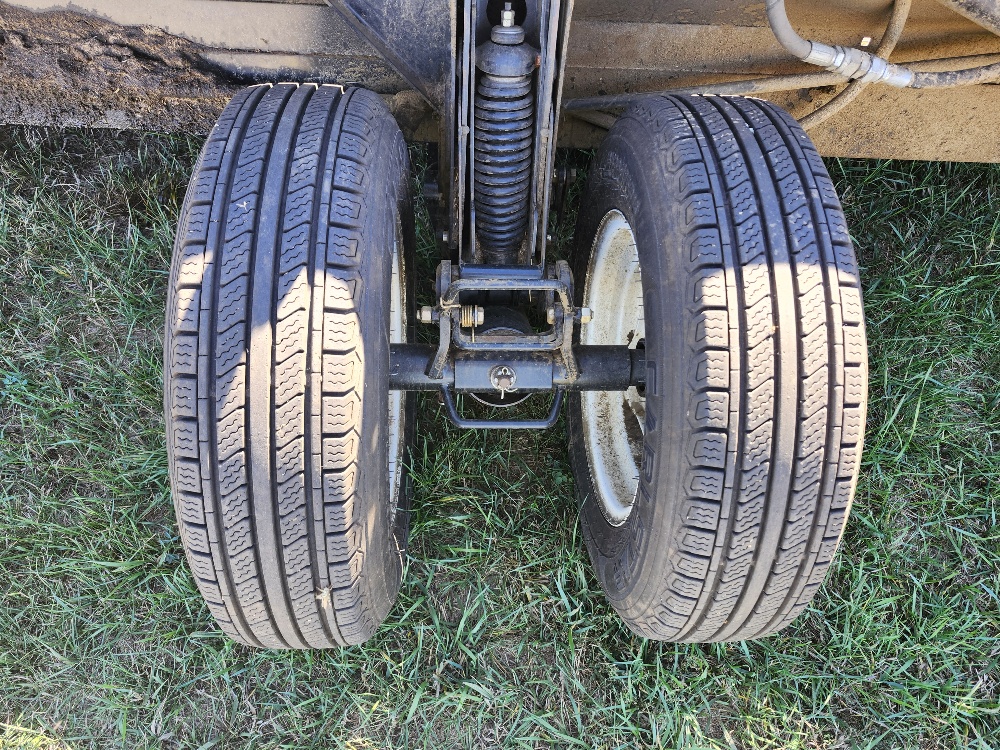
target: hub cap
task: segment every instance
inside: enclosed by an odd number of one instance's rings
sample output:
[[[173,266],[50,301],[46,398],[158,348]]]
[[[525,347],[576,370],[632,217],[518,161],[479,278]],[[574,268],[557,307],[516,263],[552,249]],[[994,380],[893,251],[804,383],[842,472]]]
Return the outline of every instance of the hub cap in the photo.
[[[390,498],[394,510],[398,503],[404,446],[402,437],[405,391],[389,391],[388,428],[389,447],[388,454],[389,464]],[[390,298],[389,343],[406,343],[406,304],[402,261],[400,255],[401,239],[401,227],[397,226],[396,235],[393,246]]]
[[[645,418],[645,398],[634,386],[623,392],[584,392],[581,396],[584,441],[601,509],[609,523],[616,526],[625,523],[630,513],[637,495]],[[588,269],[583,305],[594,311],[592,321],[582,326],[581,343],[585,345],[627,345],[633,349],[644,345],[645,334],[642,289],[638,255],[632,228],[621,211],[613,210],[604,217],[597,233]]]

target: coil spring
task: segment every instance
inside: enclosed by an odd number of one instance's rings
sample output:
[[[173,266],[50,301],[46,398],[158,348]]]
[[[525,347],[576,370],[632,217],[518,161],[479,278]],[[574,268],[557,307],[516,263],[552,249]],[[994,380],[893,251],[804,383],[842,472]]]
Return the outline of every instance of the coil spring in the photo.
[[[515,263],[527,227],[531,168],[534,104],[532,76],[506,77],[482,74],[475,99],[475,114],[476,146],[474,171],[475,185],[476,229],[488,263]]]
[[[460,309],[460,326],[464,328],[473,328],[483,324],[484,320],[484,308],[474,305],[462,305]]]

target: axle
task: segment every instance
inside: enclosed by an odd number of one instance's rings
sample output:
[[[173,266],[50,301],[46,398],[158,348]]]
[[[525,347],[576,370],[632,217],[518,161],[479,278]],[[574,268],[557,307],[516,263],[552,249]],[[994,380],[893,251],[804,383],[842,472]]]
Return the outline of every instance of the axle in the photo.
[[[644,388],[646,375],[645,353],[643,349],[633,349],[626,346],[574,346],[573,351],[580,372],[575,380],[569,381],[559,365],[557,356],[552,352],[464,352],[456,355],[454,363],[446,366],[442,378],[432,378],[426,374],[436,354],[436,347],[422,344],[393,344],[390,348],[390,390],[440,390],[444,388],[462,392],[483,392],[516,393],[550,391],[554,388],[571,391],[624,391],[632,387]]]

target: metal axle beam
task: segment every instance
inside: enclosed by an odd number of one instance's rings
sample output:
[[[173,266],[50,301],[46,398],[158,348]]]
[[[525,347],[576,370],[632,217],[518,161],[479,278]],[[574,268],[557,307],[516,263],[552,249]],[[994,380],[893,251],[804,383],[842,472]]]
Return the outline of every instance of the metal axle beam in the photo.
[[[646,370],[644,350],[620,346],[574,346],[573,351],[579,367],[579,375],[571,382],[564,380],[554,352],[476,352],[476,365],[484,364],[483,355],[491,355],[488,367],[475,368],[488,370],[495,366],[506,366],[517,372],[529,373],[548,367],[551,376],[546,383],[544,379],[522,376],[516,386],[518,391],[546,392],[554,389],[572,391],[623,391],[633,386],[644,387]],[[442,378],[430,378],[427,372],[437,352],[437,347],[423,344],[391,344],[390,349],[390,390],[439,391],[443,388],[459,391],[485,389],[472,383],[479,381],[462,381],[462,373],[456,380],[456,369],[462,370],[462,361],[447,363]]]

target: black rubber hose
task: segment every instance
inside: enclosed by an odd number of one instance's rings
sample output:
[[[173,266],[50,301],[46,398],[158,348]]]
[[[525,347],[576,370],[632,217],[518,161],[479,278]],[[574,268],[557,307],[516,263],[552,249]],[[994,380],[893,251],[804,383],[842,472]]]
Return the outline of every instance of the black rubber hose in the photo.
[[[1000,63],[995,63],[990,65],[957,71],[914,73],[914,79],[910,87],[923,89],[934,88],[947,88],[980,84],[997,83],[1000,79]]]

